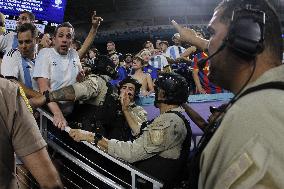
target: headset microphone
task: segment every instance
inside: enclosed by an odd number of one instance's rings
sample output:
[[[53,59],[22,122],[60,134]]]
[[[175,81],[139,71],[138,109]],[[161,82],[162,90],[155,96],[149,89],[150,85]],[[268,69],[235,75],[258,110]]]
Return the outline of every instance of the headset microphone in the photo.
[[[204,59],[201,59],[200,62],[199,60],[197,64],[199,68],[199,69],[203,69],[205,66],[206,62],[212,58],[216,55],[223,50],[226,45],[226,42],[223,42],[221,46],[211,55]]]

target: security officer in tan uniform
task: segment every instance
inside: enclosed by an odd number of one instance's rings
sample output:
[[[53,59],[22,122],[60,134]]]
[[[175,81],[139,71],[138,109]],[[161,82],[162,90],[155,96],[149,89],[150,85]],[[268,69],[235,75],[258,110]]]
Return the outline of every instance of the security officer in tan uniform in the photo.
[[[0,182],[0,188],[10,189],[11,188],[18,188],[22,181],[17,179],[19,175],[15,171],[15,157],[14,152],[23,160],[24,164],[34,177],[39,184],[41,188],[63,188],[60,177],[48,155],[46,148],[46,143],[41,135],[36,122],[31,111],[33,110],[27,108],[28,104],[28,101],[24,94],[22,88],[21,90],[17,84],[0,77],[0,105],[1,109],[0,114]]]
[[[109,140],[96,133],[86,132],[82,132],[81,130],[71,129],[69,135],[77,141],[85,140],[92,143],[113,156],[118,157],[128,162],[133,163],[140,169],[161,180],[164,182],[164,188],[172,188],[176,183],[181,175],[182,168],[184,168],[190,147],[190,143],[191,131],[187,121],[181,113],[184,110],[179,106],[183,103],[187,101],[189,93],[188,85],[185,79],[178,74],[170,73],[163,73],[155,83],[155,106],[159,108],[161,113],[157,118],[147,123],[145,128],[141,127],[140,136],[132,142],[124,142],[113,139]]]

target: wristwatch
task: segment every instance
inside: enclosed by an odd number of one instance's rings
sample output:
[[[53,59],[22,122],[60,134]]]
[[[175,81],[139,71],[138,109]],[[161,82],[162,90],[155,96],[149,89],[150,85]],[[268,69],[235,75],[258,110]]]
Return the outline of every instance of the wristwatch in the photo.
[[[49,91],[47,90],[43,92],[44,97],[45,95],[46,100],[46,104],[48,104],[50,102]]]
[[[104,137],[99,133],[95,133],[94,138],[94,142],[93,143],[96,147],[98,142],[98,141],[102,139]]]

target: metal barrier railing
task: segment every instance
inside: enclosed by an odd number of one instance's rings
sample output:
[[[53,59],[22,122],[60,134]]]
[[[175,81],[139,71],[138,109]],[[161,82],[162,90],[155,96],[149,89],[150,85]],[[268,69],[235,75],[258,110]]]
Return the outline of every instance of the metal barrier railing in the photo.
[[[69,153],[67,152],[62,148],[52,141],[50,140],[48,140],[48,145],[52,146],[54,148],[62,155],[66,158],[70,160],[70,161],[74,163],[78,166],[79,166],[84,170],[90,174],[94,176],[105,183],[113,188],[118,189],[123,189],[123,187],[119,185],[110,179],[97,172],[97,171],[90,167],[86,164],[73,156]]]
[[[62,155],[90,174],[94,176],[108,185],[113,188],[124,188],[112,180],[105,176],[99,173],[91,167],[86,164],[78,159],[58,145],[52,141],[48,139],[48,132],[47,128],[48,120],[52,121],[53,119],[51,115],[47,112],[44,110],[39,108],[38,110],[40,114],[40,129],[42,133],[43,136],[51,147],[54,148]],[[153,189],[159,189],[163,187],[163,184],[159,181],[151,176],[141,172],[133,166],[122,161],[117,158],[113,157],[94,146],[89,143],[85,141],[81,142],[84,144],[94,151],[115,163],[131,173],[131,188],[134,189],[137,187],[136,183],[137,177],[139,177],[153,184]]]

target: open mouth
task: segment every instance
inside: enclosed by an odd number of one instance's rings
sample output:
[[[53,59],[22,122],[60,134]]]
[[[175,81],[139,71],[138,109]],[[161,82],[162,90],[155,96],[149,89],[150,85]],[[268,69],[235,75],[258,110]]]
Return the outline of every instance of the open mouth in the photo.
[[[64,50],[68,49],[67,45],[61,45],[60,48]]]

